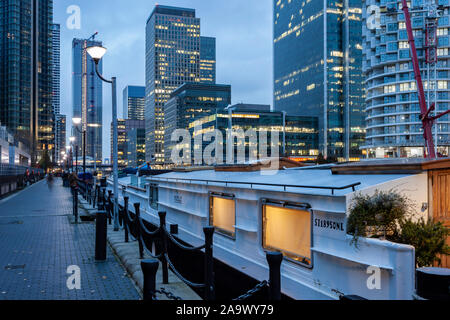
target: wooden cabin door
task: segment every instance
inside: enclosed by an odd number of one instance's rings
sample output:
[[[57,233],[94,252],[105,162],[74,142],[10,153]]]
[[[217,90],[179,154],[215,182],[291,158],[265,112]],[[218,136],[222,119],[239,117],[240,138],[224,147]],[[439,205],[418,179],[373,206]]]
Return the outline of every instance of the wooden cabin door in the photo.
[[[433,218],[435,221],[439,221],[443,222],[446,227],[450,229],[450,170],[438,170],[432,171],[433,191]],[[450,268],[450,255],[445,256],[441,257],[442,263],[441,267]],[[447,244],[450,245],[450,236],[447,239]]]

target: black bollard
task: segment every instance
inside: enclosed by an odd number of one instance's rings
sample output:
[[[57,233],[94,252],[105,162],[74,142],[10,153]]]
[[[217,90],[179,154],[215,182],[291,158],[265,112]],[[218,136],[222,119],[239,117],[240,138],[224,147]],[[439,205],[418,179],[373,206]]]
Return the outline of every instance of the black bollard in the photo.
[[[123,221],[125,233],[125,242],[128,243],[129,241],[128,226],[129,228],[128,213],[128,209],[129,197],[124,197],[124,212]]]
[[[166,257],[166,255],[168,251],[167,239],[166,228],[166,212],[158,212],[158,213],[160,220],[160,235],[162,243],[161,261],[163,274],[163,284],[167,284],[169,283],[168,276],[168,263]]]
[[[107,225],[106,212],[104,211],[99,211],[96,215],[96,230],[95,253],[95,260],[100,261],[105,261],[106,259],[106,255],[107,233]]]
[[[141,261],[141,267],[143,274],[144,281],[143,292],[143,301],[151,301],[155,299],[153,297],[156,292],[156,278],[157,272],[159,265],[159,261],[154,259],[145,260]]]
[[[211,301],[215,300],[215,287],[214,283],[213,250],[213,237],[215,229],[214,227],[206,227],[203,229],[205,237],[205,267],[204,265],[205,271],[205,301]]]
[[[268,262],[269,266],[269,301],[281,301],[281,265],[283,258],[282,253],[278,252],[266,252],[266,258]]]
[[[138,241],[139,249],[139,253],[140,259],[143,259],[144,257],[144,250],[141,236],[140,219],[140,203],[134,203],[135,211],[135,223],[136,237]]]
[[[109,225],[112,225],[112,202],[111,200],[113,195],[112,190],[108,190],[108,205],[107,210],[109,219],[108,220]]]
[[[106,210],[106,190],[104,187],[101,192],[102,194],[102,209],[100,210]]]
[[[73,197],[74,205],[74,212],[75,222],[77,225],[78,221],[78,188],[76,187],[74,187],[74,199]]]

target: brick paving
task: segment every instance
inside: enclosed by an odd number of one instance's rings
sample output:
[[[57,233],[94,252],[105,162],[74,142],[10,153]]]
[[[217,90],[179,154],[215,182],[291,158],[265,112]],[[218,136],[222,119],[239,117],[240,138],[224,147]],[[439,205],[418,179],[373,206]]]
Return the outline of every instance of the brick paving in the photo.
[[[61,179],[56,179],[50,187],[44,180],[15,195],[0,202],[0,300],[136,300],[140,298],[135,286],[120,263],[116,259],[108,246],[108,258],[106,262],[95,262],[94,258],[95,234],[95,223],[71,224],[69,219],[72,215],[72,206],[70,190],[62,187]],[[81,290],[68,290],[66,283],[68,278],[67,269],[71,264],[79,267],[81,271]]]

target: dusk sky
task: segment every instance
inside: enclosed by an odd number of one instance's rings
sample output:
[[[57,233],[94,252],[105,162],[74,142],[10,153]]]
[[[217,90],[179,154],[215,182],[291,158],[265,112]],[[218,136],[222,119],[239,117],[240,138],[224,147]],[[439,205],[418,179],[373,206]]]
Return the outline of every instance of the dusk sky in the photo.
[[[273,85],[272,0],[167,0],[163,2],[156,2],[145,0],[97,0],[93,1],[83,0],[54,0],[54,23],[61,23],[61,112],[68,117],[68,136],[70,136],[72,109],[72,94],[71,83],[72,63],[71,44],[73,38],[87,38],[95,32],[99,32],[98,38],[108,50],[104,60],[104,75],[109,78],[116,75],[118,82],[118,117],[122,118],[122,90],[127,85],[145,85],[145,24],[156,3],[196,9],[196,14],[201,20],[201,35],[217,37],[217,84],[232,84],[232,103],[244,102],[248,103],[273,104]],[[111,89],[110,85],[105,84],[103,88],[103,158],[110,158]],[[81,29],[67,29],[66,22],[70,15],[66,9],[73,4],[81,8]]]

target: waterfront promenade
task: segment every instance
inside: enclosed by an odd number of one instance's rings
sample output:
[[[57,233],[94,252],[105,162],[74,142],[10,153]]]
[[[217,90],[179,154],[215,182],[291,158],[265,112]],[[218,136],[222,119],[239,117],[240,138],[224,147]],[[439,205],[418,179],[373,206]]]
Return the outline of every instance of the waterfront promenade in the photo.
[[[62,182],[59,178],[49,185],[45,180],[31,186],[20,192],[0,201],[0,300],[136,300],[140,298],[135,286],[120,263],[116,259],[108,246],[108,259],[104,262],[95,263],[94,254],[95,224],[91,223],[72,224],[70,219],[72,212],[72,201],[70,189],[62,187]],[[66,283],[71,274],[66,273],[69,266],[79,266],[81,273],[81,289],[69,290]]]

